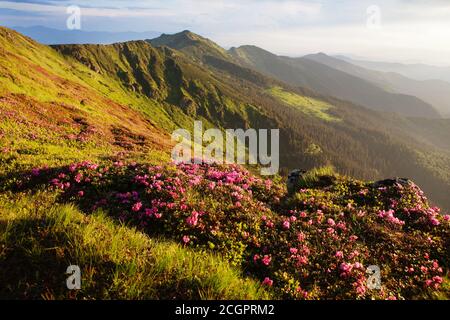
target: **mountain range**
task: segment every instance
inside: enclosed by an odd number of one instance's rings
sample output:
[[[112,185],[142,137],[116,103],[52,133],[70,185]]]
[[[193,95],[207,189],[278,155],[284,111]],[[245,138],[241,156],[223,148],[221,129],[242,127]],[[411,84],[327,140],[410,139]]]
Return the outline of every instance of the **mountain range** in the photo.
[[[400,73],[392,72],[384,72],[371,70],[349,62],[328,56],[322,53],[322,54],[309,55],[304,57],[344,72],[373,83],[389,92],[394,92],[407,95],[415,96],[425,102],[430,104],[443,116],[448,118],[450,115],[450,82],[436,79],[426,80],[417,80],[406,77]]]
[[[153,39],[106,44],[74,44],[44,45],[11,29],[0,27],[0,284],[0,299],[135,299],[172,300],[359,299],[448,299],[450,254],[450,198],[450,120],[443,117],[435,106],[416,96],[394,92],[385,75],[320,54],[301,58],[280,57],[256,47],[246,46],[227,50],[212,41],[187,30],[173,35],[165,34]],[[232,129],[280,129],[280,173],[261,177],[257,166],[209,163],[173,163],[171,133],[179,127],[191,131],[199,119],[205,128]],[[381,267],[382,290],[371,290],[367,275],[373,266]],[[82,275],[81,289],[69,290],[76,281],[76,268]]]
[[[169,133],[177,127],[191,128],[195,118],[202,120],[209,126],[223,128],[281,128],[280,162],[284,171],[296,168],[309,168],[331,164],[340,172],[364,179],[376,179],[388,176],[405,176],[415,180],[438,204],[449,206],[448,192],[450,188],[449,145],[450,126],[448,120],[442,119],[432,106],[413,96],[391,93],[353,75],[306,58],[295,59],[277,56],[254,47],[244,47],[225,50],[210,40],[186,30],[174,35],[163,35],[153,40],[119,43],[108,45],[64,45],[44,46],[7,28],[2,28],[1,37],[2,41],[0,77],[3,109],[22,110],[26,121],[46,124],[40,130],[49,130],[55,126],[55,121],[44,115],[50,112],[63,118],[69,116],[75,120],[59,134],[65,137],[81,126],[92,135],[92,139],[113,148],[120,146],[132,149],[149,148],[167,149],[170,144]],[[363,93],[379,95],[380,102],[375,98],[369,106],[361,105],[365,101]],[[344,88],[342,95],[335,92],[340,88]]]
[[[336,58],[347,61],[351,63],[368,69],[385,72],[392,72],[397,73],[409,78],[417,80],[442,80],[450,82],[450,67],[442,66],[436,66],[424,64],[409,64],[389,62],[371,61],[359,58],[351,58],[344,55],[337,55]]]

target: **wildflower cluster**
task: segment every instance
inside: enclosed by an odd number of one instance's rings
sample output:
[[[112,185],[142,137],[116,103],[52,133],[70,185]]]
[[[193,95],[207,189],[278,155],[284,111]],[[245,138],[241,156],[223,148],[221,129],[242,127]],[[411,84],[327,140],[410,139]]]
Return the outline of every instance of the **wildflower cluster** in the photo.
[[[102,166],[88,162],[77,163],[57,171],[37,168],[31,172],[31,181],[43,181],[61,192],[61,200],[75,202],[88,212],[102,208],[121,221],[138,226],[148,234],[169,237],[184,245],[201,250],[215,251],[236,266],[241,267],[247,275],[260,279],[263,286],[269,287],[282,298],[297,299],[318,299],[322,298],[397,299],[423,297],[440,290],[444,278],[449,269],[450,219],[436,208],[430,207],[421,190],[413,184],[406,186],[396,185],[380,187],[339,176],[331,185],[297,190],[293,195],[287,195],[283,187],[273,181],[260,179],[238,165],[188,164],[152,166],[133,163],[127,164],[118,161]],[[371,265],[378,265],[381,270],[382,287],[379,291],[367,287],[367,267]]]

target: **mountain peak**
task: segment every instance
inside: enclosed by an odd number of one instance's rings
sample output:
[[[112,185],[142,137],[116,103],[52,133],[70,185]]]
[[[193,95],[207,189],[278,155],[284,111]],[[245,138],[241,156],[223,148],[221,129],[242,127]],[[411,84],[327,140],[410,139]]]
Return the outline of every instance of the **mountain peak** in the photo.
[[[189,30],[184,30],[180,32],[173,34],[163,34],[159,37],[154,39],[148,40],[153,46],[166,46],[181,51],[197,58],[202,58],[207,55],[207,56],[211,56],[223,58],[227,58],[228,55],[225,49],[224,49],[214,42],[195,33]]]

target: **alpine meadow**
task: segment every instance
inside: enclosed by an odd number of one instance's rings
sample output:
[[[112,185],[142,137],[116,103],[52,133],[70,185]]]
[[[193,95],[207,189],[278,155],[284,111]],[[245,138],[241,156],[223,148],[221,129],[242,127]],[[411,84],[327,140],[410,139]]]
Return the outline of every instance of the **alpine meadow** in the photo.
[[[34,28],[18,28],[0,26],[0,299],[53,300],[153,299],[160,300],[371,300],[450,299],[450,82],[436,72],[450,77],[450,70],[397,64],[335,54],[283,55],[253,45],[227,46],[189,30],[173,33],[142,32],[109,34],[100,32],[34,30],[37,41],[15,30],[27,33]],[[184,161],[173,161],[175,142],[173,132],[183,132],[206,148],[207,140],[197,140],[195,130],[201,122],[201,133],[216,132],[216,157],[224,160],[228,132],[247,133],[237,140],[245,145],[226,155],[228,160],[235,156],[243,161],[209,161],[191,152]],[[81,272],[81,284],[71,291],[65,269],[76,264]],[[67,43],[52,41],[51,36],[64,40],[64,32],[72,32]],[[372,268],[379,271],[379,281],[374,286]],[[267,163],[251,162],[252,152]],[[273,171],[264,175],[270,158]]]

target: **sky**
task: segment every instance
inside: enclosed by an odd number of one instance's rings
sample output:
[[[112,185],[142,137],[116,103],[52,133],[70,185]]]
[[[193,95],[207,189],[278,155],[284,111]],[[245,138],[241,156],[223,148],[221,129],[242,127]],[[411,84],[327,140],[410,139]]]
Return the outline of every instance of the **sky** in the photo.
[[[59,29],[65,29],[69,15],[66,10],[69,5],[78,5],[81,10],[81,30],[90,31],[156,31],[164,33],[174,33],[187,29],[209,38],[226,48],[247,44],[256,45],[279,55],[298,56],[311,53],[322,52],[329,54],[341,54],[381,61],[394,61],[408,63],[421,63],[450,66],[450,0],[233,0],[140,0],[134,1],[112,0],[30,0],[8,1],[0,0],[0,25],[11,27],[39,25]]]

